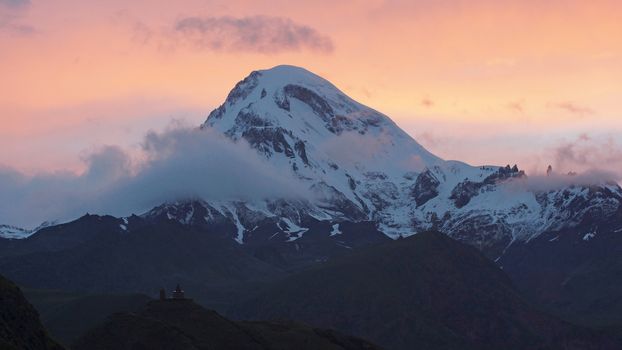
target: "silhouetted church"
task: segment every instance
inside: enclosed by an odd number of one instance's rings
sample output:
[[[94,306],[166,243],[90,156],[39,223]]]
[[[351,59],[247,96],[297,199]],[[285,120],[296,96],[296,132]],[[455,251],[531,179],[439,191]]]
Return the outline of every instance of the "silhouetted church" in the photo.
[[[184,295],[184,291],[181,289],[179,284],[178,283],[176,288],[172,293],[172,299],[185,299]]]
[[[186,300],[184,293],[179,284],[177,284],[176,289],[172,291],[172,297],[170,298],[166,298],[166,293],[163,287],[162,289],[161,287],[159,295],[161,301],[168,300]]]

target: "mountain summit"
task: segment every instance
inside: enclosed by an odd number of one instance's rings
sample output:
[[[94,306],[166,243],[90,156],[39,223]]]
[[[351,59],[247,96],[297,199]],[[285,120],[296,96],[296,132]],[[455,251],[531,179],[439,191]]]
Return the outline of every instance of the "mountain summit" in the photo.
[[[525,173],[516,167],[485,166],[473,167],[461,162],[443,160],[428,151],[402,130],[388,117],[351,99],[328,81],[302,68],[285,65],[253,72],[233,88],[222,105],[210,113],[202,128],[222,133],[233,140],[245,140],[276,168],[298,179],[316,195],[306,203],[289,203],[277,211],[273,203],[245,203],[246,209],[259,213],[259,217],[277,217],[285,219],[285,231],[303,232],[305,217],[336,223],[343,221],[371,221],[376,223],[379,230],[393,239],[427,229],[438,229],[487,251],[490,256],[499,256],[507,245],[516,241],[526,241],[545,231],[579,224],[585,216],[598,212],[605,216],[614,214],[622,202],[622,192],[617,184],[600,184],[592,186],[569,186],[546,190],[531,190]],[[256,223],[241,223],[235,209],[228,209],[229,215],[236,220],[239,242],[244,242],[244,232],[252,230]],[[294,240],[302,235],[290,234],[287,239]]]
[[[431,165],[441,160],[426,150],[399,128],[386,116],[351,99],[328,81],[302,68],[291,66],[278,66],[267,70],[255,71],[236,85],[222,105],[210,114],[202,127],[211,127],[234,139],[245,138],[249,143],[269,156],[275,153],[281,153],[297,161],[291,163],[301,167],[313,165],[317,168],[325,160],[319,153],[316,159],[309,159],[305,146],[316,152],[328,151],[322,145],[343,135],[353,133],[369,137],[381,137],[387,139],[396,153],[419,157],[427,165]],[[369,162],[369,156],[359,161]]]

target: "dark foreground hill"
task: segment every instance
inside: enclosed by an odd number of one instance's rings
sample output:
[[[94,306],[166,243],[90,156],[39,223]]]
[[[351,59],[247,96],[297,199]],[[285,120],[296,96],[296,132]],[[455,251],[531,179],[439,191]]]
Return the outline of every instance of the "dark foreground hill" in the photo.
[[[29,302],[37,309],[44,327],[48,330],[52,337],[62,344],[68,346],[87,331],[104,323],[111,314],[119,312],[133,312],[141,309],[151,298],[142,294],[89,294],[51,290],[24,289],[24,293]]]
[[[24,297],[20,289],[10,281],[0,275],[0,349],[7,350],[62,350],[62,347],[49,337],[41,323],[37,312],[32,306]]]
[[[322,330],[291,322],[233,322],[213,311],[207,310],[190,300],[151,301],[138,313],[119,313],[112,315],[105,324],[89,332],[75,343],[72,350],[147,349],[153,350],[164,349],[168,350],[209,349],[286,349],[367,350],[380,349],[370,343],[357,338],[346,336],[330,330]]]
[[[475,249],[453,240],[439,233],[427,232],[357,252],[290,277],[272,285],[257,296],[237,305],[234,312],[238,317],[256,319],[296,319],[307,323],[336,329],[345,333],[362,336],[390,349],[620,349],[612,341],[595,332],[568,324],[540,312],[524,300],[514,288],[507,276],[493,263]]]

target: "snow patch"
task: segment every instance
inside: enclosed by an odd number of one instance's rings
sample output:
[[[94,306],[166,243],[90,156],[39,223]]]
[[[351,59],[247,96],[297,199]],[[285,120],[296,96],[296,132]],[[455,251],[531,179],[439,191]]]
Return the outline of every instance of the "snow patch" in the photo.
[[[235,239],[237,243],[242,244],[243,244],[244,234],[245,228],[241,223],[237,215],[238,214],[233,214],[234,222],[236,226],[237,230],[237,233]]]
[[[347,245],[344,242],[340,241],[335,242],[340,246],[347,249],[351,249],[353,248]]]
[[[332,225],[332,231],[330,232],[330,236],[333,236],[338,235],[342,233],[339,228],[339,223]]]
[[[290,219],[286,218],[281,218],[282,221],[287,225],[287,229],[283,230],[281,226],[279,225],[278,225],[283,231],[289,235],[287,242],[291,242],[296,240],[302,237],[304,233],[308,231],[310,229],[302,227],[301,227],[292,222]]]
[[[592,239],[596,236],[596,232],[594,231],[592,232],[586,233],[583,237],[582,239],[585,241],[588,241]]]
[[[186,225],[190,224],[192,218],[194,214],[194,206],[192,206],[190,211],[186,214],[186,217],[182,220],[182,224],[186,224]]]

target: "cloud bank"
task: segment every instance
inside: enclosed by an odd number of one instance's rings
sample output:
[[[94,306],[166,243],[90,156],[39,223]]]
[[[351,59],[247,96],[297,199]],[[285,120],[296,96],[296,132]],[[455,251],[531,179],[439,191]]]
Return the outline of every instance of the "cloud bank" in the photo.
[[[225,16],[223,17],[188,17],[178,20],[173,28],[181,40],[196,49],[218,51],[234,51],[268,53],[274,53],[286,51],[296,51],[304,49],[325,53],[333,52],[333,44],[330,38],[321,34],[311,27],[298,24],[287,18],[279,17],[255,16],[238,18]]]
[[[184,128],[174,128],[161,133],[151,132],[145,136],[139,152],[130,152],[115,146],[106,146],[84,158],[87,169],[83,174],[62,173],[44,174],[28,177],[9,168],[0,169],[0,223],[31,227],[35,226],[46,220],[70,220],[89,212],[119,216],[140,213],[166,201],[191,198],[207,198],[211,200],[242,200],[278,197],[288,198],[306,195],[304,187],[286,172],[271,166],[243,141],[233,142],[221,135],[210,131]]]
[[[30,0],[0,0],[0,6],[2,6],[10,8],[20,8],[25,7],[30,5]]]
[[[575,140],[562,142],[557,145],[551,150],[554,160],[553,167],[563,172],[584,172],[593,169],[599,169],[605,172],[612,173],[617,181],[622,180],[622,145],[617,142],[612,137],[594,138],[587,134],[583,134],[578,136]]]
[[[555,105],[556,107],[576,116],[583,117],[590,115],[594,115],[595,111],[591,108],[584,106],[582,106],[572,102],[567,101],[565,102],[559,103]]]
[[[34,27],[28,24],[22,23],[19,21],[31,4],[29,0],[0,0],[0,34],[2,33],[19,36],[27,36],[35,33],[36,31]]]
[[[622,146],[611,137],[594,138],[587,134],[583,134],[571,141],[562,141],[546,150],[546,159],[551,159],[552,172],[547,175],[540,173],[530,175],[522,182],[517,182],[522,186],[526,186],[528,190],[539,191],[557,190],[570,186],[583,186],[613,184],[622,182]]]
[[[532,191],[549,191],[558,190],[572,186],[582,186],[605,185],[614,185],[616,180],[620,179],[619,175],[611,171],[590,169],[581,173],[575,174],[571,174],[553,173],[549,176],[543,175],[538,175],[530,176],[520,181],[514,181],[512,184],[517,186],[518,191],[526,189]]]

